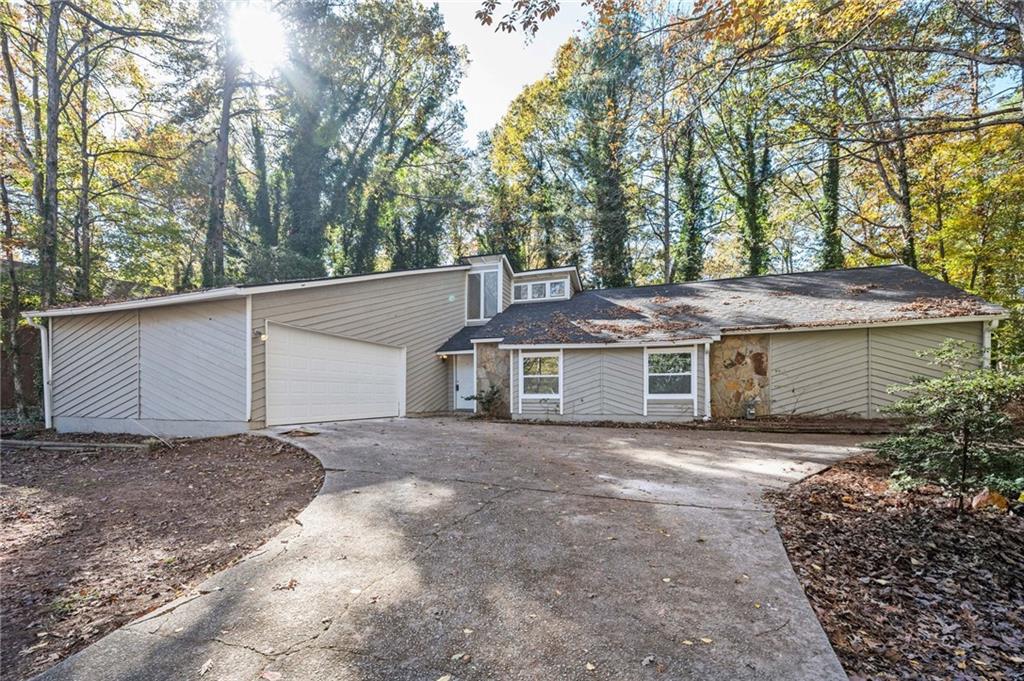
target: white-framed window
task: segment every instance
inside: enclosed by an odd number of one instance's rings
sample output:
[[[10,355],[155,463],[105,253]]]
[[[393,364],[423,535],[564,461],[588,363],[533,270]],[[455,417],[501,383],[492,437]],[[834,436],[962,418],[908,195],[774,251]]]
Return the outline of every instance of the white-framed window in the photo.
[[[646,350],[645,383],[646,395],[648,399],[693,399],[695,394],[694,369],[696,362],[696,351],[692,348],[658,348]]]
[[[519,302],[552,299],[559,299],[568,297],[568,280],[563,279],[545,281],[515,284],[513,292],[513,302]]]
[[[559,352],[524,352],[520,353],[519,365],[520,373],[520,398],[533,399],[559,399],[561,390],[561,357]]]
[[[499,272],[495,270],[487,270],[480,272],[470,272],[467,281],[467,305],[466,320],[486,320],[497,314],[499,306]]]

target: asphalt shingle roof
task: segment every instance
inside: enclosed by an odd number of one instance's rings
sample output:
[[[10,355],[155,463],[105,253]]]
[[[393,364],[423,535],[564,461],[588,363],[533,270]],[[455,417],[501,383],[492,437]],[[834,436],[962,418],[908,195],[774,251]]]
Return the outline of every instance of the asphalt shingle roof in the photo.
[[[887,266],[703,281],[679,284],[583,291],[567,301],[514,304],[485,325],[463,329],[441,348],[452,352],[456,339],[461,349],[471,349],[471,338],[501,338],[508,344],[614,343],[619,342],[664,342],[713,337],[725,332],[765,330],[1003,314],[1006,310],[904,265]]]

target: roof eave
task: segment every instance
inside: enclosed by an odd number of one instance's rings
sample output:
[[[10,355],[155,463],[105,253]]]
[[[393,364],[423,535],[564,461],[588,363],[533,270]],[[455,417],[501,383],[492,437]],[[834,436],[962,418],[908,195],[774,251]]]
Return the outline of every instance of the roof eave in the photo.
[[[909,326],[927,324],[981,322],[1005,319],[1009,317],[1008,312],[976,315],[961,315],[905,319],[887,319],[871,321],[833,322],[824,323],[761,325],[722,328],[721,335],[737,335],[755,333],[779,333],[839,329],[853,329],[875,327]]]
[[[250,285],[239,285],[215,289],[102,304],[28,311],[21,313],[24,318],[39,317],[43,318],[89,314],[182,304],[227,298],[238,297],[347,284],[397,277],[452,271],[462,271],[470,269],[470,265],[452,265],[429,268],[373,273],[329,279]]]
[[[626,341],[586,342],[545,343],[499,343],[498,348],[502,350],[516,350],[581,349],[598,349],[606,347],[634,348],[651,347],[669,347],[699,345],[706,344],[720,340],[720,336],[716,335],[675,340],[648,340]]]

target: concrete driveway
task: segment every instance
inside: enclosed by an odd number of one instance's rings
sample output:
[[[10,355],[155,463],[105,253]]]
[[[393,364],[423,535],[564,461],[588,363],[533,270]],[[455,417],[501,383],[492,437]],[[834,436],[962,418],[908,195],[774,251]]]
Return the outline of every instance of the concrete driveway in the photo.
[[[787,485],[855,452],[858,437],[673,430],[614,429],[491,423],[439,418],[338,423],[321,426],[319,436],[292,440],[318,456],[327,471],[323,490],[293,526],[240,564],[210,579],[199,591],[117,631],[42,676],[47,679],[281,679],[452,679],[842,679],[846,678],[800,588],[761,496],[765,488]]]

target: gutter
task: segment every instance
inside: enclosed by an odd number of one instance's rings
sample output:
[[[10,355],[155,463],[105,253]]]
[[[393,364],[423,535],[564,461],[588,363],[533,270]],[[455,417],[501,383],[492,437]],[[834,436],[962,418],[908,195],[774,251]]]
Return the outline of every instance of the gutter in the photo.
[[[46,326],[35,321],[30,317],[26,313],[25,318],[28,324],[38,329],[40,333],[40,340],[42,361],[43,383],[44,415],[45,426],[48,430],[52,428],[51,367],[51,350],[49,340],[50,340],[48,330]]]
[[[114,311],[137,309],[249,296],[256,294],[280,292],[339,285],[422,274],[468,270],[470,266],[439,266],[439,267],[364,274],[304,281],[249,285],[236,285],[220,288],[159,296],[109,303],[23,312],[22,317],[53,317],[92,314]]]
[[[822,330],[853,329],[947,323],[978,322],[995,321],[1009,317],[1008,313],[994,313],[982,315],[956,316],[882,320],[876,321],[855,321],[847,323],[840,322],[813,324],[786,324],[755,326],[727,327],[722,329],[721,335],[740,335],[758,333],[783,333]]]
[[[720,336],[702,337],[671,341],[666,340],[593,342],[589,343],[548,343],[530,344],[500,343],[498,348],[502,350],[546,350],[569,349],[598,349],[610,347],[625,348],[660,347],[691,346],[707,344],[721,340]]]

